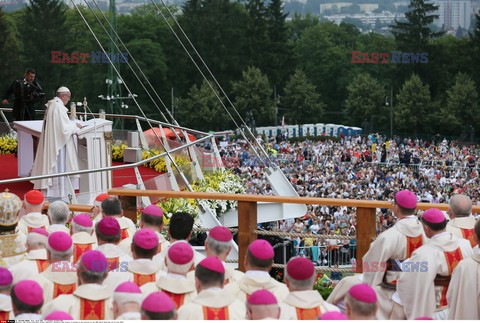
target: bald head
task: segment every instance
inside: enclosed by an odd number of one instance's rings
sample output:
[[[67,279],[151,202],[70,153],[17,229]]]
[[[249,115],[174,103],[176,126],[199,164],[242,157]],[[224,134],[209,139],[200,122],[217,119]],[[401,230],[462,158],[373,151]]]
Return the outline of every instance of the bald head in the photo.
[[[248,320],[252,320],[273,319],[279,319],[280,315],[280,308],[278,304],[262,305],[255,305],[249,304],[247,301],[247,318]]]
[[[450,210],[449,215],[451,219],[458,217],[466,217],[470,216],[472,209],[472,203],[471,199],[467,196],[462,194],[456,194],[458,195],[453,195],[450,200],[449,205]]]

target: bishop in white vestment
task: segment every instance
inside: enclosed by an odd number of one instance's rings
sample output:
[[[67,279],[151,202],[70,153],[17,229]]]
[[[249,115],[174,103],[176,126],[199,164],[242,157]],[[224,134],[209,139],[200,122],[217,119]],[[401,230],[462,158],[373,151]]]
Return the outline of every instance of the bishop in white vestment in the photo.
[[[377,319],[405,319],[404,313],[396,292],[396,283],[400,274],[393,265],[401,262],[410,257],[414,250],[418,248],[425,243],[426,239],[422,225],[414,214],[417,204],[417,198],[414,193],[407,190],[402,190],[395,195],[395,200],[393,208],[394,213],[399,219],[393,227],[380,234],[375,241],[371,244],[369,249],[362,259],[364,281],[376,289],[379,307],[377,314]]]
[[[415,250],[411,257],[406,261],[407,266],[403,266],[403,270],[397,283],[397,291],[405,312],[407,319],[415,319],[419,317],[432,317],[435,319],[446,319],[447,300],[446,296],[450,283],[452,272],[461,260],[472,256],[472,249],[469,242],[464,239],[459,239],[445,230],[446,226],[446,218],[442,211],[434,208],[428,210],[423,214],[422,221],[426,235],[430,238],[426,244]],[[417,264],[426,264],[427,268],[419,269]]]
[[[230,293],[223,288],[225,280],[225,269],[221,261],[215,257],[207,257],[199,263],[195,270],[195,277],[198,294],[191,302],[180,307],[178,311],[178,320],[244,320],[246,317],[246,308],[243,302],[237,299]]]
[[[480,320],[480,248],[474,248],[472,257],[462,260],[453,271],[449,287],[446,295],[448,306],[448,320]],[[480,240],[480,221],[475,224],[475,241],[477,245]]]
[[[474,234],[475,218],[471,215],[472,207],[472,202],[470,198],[465,195],[458,194],[454,195],[450,198],[448,214],[451,220],[447,224],[447,231],[450,232],[459,238],[463,238],[468,240],[473,248],[478,244],[474,238]]]
[[[331,311],[341,311],[334,305],[330,304],[323,300],[322,296],[315,290],[312,289],[316,279],[315,269],[313,263],[307,258],[299,257],[295,257],[290,259],[287,265],[285,279],[286,284],[290,292],[281,305],[281,311],[280,320],[315,320],[322,314]]]

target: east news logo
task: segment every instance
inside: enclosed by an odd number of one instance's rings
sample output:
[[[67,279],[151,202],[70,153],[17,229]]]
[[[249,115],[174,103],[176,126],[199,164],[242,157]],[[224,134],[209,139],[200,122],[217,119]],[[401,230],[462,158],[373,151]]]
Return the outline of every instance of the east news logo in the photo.
[[[428,53],[406,53],[399,51],[392,51],[391,54],[387,52],[374,52],[370,54],[365,52],[357,51],[351,51],[352,57],[351,63],[367,63],[371,64],[382,63],[428,63]],[[388,60],[391,58],[391,61]]]
[[[128,53],[104,53],[100,51],[91,51],[91,53],[84,53],[74,52],[71,54],[59,51],[51,51],[52,58],[51,63],[88,63],[87,59],[91,57],[92,59],[89,63],[110,63],[110,61],[113,63],[128,63]]]

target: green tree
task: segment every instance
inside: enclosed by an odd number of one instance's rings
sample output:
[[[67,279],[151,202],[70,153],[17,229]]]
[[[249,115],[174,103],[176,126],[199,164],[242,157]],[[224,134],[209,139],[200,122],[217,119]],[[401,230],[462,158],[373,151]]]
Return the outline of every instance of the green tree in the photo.
[[[72,94],[71,101],[82,101],[85,96],[87,99],[88,105],[94,111],[101,109],[105,109],[106,102],[97,97],[100,95],[106,95],[107,87],[105,81],[107,77],[108,64],[91,64],[92,58],[91,53],[97,51],[101,51],[100,47],[75,8],[65,10],[65,30],[69,30],[64,35],[65,43],[64,47],[62,51],[69,54],[76,52],[81,53],[87,53],[91,56],[85,59],[90,63],[80,63],[48,64],[61,69],[61,77],[56,82],[70,87]],[[103,45],[107,43],[108,38],[90,10],[84,6],[79,6],[80,11],[87,21]],[[94,12],[102,19],[99,11]],[[107,29],[106,21],[102,20]],[[51,90],[56,90],[56,84]],[[53,95],[52,91],[49,95]]]
[[[429,0],[410,0],[409,11],[405,13],[406,21],[395,21],[395,24],[391,26],[391,31],[395,38],[398,50],[412,53],[431,53],[432,49],[428,46],[431,39],[438,37],[443,34],[440,32],[434,32],[432,29],[433,23],[439,16],[434,14],[439,7],[432,2],[426,2]],[[426,64],[400,64],[398,71],[399,79],[405,80],[413,73],[418,75],[428,83],[429,79]]]
[[[274,105],[272,97],[273,90],[269,83],[267,76],[261,73],[260,69],[254,67],[250,67],[242,73],[242,79],[233,83],[233,92],[235,96],[235,100],[234,103],[241,116],[245,119],[248,113],[252,113],[257,126],[268,126],[273,124],[274,120]]]
[[[478,95],[474,81],[465,73],[458,73],[455,78],[455,82],[450,89],[447,90],[447,104],[441,110],[441,118],[445,127],[444,129],[449,132],[459,134],[462,130],[470,132],[470,127],[478,127],[478,123],[480,120],[480,110],[478,104]]]
[[[264,72],[266,71],[265,66],[267,65],[268,59],[264,54],[268,51],[269,42],[268,33],[268,24],[267,20],[268,14],[264,0],[247,0],[245,5],[248,15],[248,22],[245,28],[246,29],[247,45],[248,50],[247,52],[248,66],[257,66]]]
[[[59,51],[66,52],[66,37],[65,26],[67,5],[60,0],[30,0],[25,12],[24,18],[20,29],[23,40],[24,47],[27,52],[25,63],[36,69],[38,78],[40,83],[49,96],[62,84],[62,64],[55,64],[51,63],[52,58],[51,51]]]
[[[316,123],[322,120],[325,105],[320,100],[320,96],[316,91],[315,86],[308,81],[305,73],[298,68],[288,81],[284,89],[284,96],[282,97],[281,104],[285,111],[285,117],[289,124],[297,124]]]
[[[410,79],[406,81],[396,97],[394,111],[395,124],[396,130],[403,131],[410,133],[413,131],[415,137],[420,130],[425,131],[429,130],[426,128],[429,118],[429,113],[431,101],[429,87],[427,84],[423,84],[419,76],[414,74]]]
[[[469,72],[473,76],[478,73],[478,69],[474,62],[475,58],[471,51],[468,38],[457,38],[452,35],[446,35],[432,41],[430,45],[430,49],[428,53],[428,64],[424,64],[425,73],[426,77],[422,79],[429,84],[432,97],[435,100],[445,102],[446,98],[446,90],[451,86],[451,82],[455,77],[458,72]],[[397,64],[400,65],[408,65],[406,64]]]
[[[433,14],[439,7],[436,5],[423,0],[411,0],[409,7],[409,11],[405,13],[406,21],[396,21],[394,25],[391,26],[392,32],[401,50],[413,52],[420,52],[426,50],[429,39],[442,35],[439,33],[435,33],[428,27],[440,16]]]
[[[345,103],[345,110],[349,124],[356,126],[362,126],[364,121],[368,121],[370,128],[370,132],[384,128],[383,126],[387,120],[388,111],[386,111],[385,102],[384,103],[385,90],[381,84],[374,78],[367,73],[357,75],[347,87],[347,97]]]
[[[248,18],[245,8],[242,4],[228,0],[187,0],[183,6],[183,13],[179,18],[180,24],[220,84],[228,90],[232,80],[240,78],[242,72],[248,65],[246,52],[245,28]],[[171,76],[180,78],[198,84],[204,81],[191,61],[186,57],[186,53],[180,47],[175,56],[171,57],[171,64],[174,69]],[[175,65],[178,59],[186,63],[177,70]],[[199,61],[192,49],[188,48],[197,62]]]
[[[268,59],[265,68],[265,72],[274,85],[281,84],[284,82],[292,67],[290,63],[293,57],[292,47],[289,40],[288,30],[286,24],[286,20],[287,14],[285,14],[282,0],[271,0],[267,10],[268,16],[268,34],[269,42],[268,51],[266,54]]]
[[[295,41],[300,38],[303,33],[307,28],[319,25],[319,18],[315,16],[314,17],[311,13],[307,13],[305,17],[302,17],[299,13],[294,13],[293,17],[287,24],[288,29],[291,41]]]
[[[190,89],[186,97],[177,101],[176,103],[178,120],[180,124],[193,128],[205,131],[215,130],[216,131],[229,129],[231,124],[221,104],[205,80],[200,87],[193,85]],[[217,92],[218,94],[218,89],[214,87]]]
[[[21,60],[19,55],[22,51],[22,44],[19,38],[14,22],[9,15],[6,14],[0,6],[0,57],[3,57],[0,60],[0,93],[3,97],[3,92],[13,81],[13,80],[21,77],[24,71],[18,69]]]
[[[480,91],[480,73],[478,73],[478,66],[480,66],[480,9],[475,15],[475,20],[471,22],[471,27],[472,31],[469,32],[470,46],[470,51],[469,49],[470,54],[468,56],[472,58],[472,62],[468,65],[470,68],[470,74],[475,81],[477,86],[477,91]]]
[[[356,49],[356,41],[360,33],[354,26],[348,24],[336,25],[332,22],[321,22],[318,26],[314,26],[306,29],[299,40],[295,42],[294,50],[298,64],[296,68],[301,68],[306,74],[309,80],[315,85],[318,92],[322,94],[327,107],[325,115],[325,122],[339,123],[343,121],[338,116],[342,114],[342,105],[345,99],[346,88],[351,79],[350,70],[354,68],[356,64],[351,64],[351,52]]]

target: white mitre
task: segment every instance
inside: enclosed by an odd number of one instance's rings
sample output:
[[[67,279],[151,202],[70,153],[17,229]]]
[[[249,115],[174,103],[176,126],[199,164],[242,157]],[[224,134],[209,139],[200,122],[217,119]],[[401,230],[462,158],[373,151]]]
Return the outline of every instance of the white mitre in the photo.
[[[58,89],[56,92],[57,93],[67,93],[71,91],[66,87],[63,86],[59,88]]]

